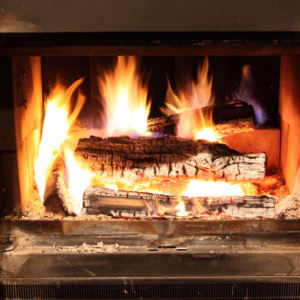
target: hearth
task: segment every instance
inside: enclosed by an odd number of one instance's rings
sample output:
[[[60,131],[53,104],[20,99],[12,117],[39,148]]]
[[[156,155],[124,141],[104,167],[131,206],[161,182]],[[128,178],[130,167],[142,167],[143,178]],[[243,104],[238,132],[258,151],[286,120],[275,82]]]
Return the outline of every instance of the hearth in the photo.
[[[1,101],[0,142],[0,243],[0,298],[105,299],[207,298],[276,297],[297,297],[299,288],[299,242],[300,228],[298,128],[299,122],[298,86],[300,62],[298,34],[289,32],[205,32],[198,29],[194,32],[116,32],[85,32],[64,30],[60,33],[29,33],[22,26],[21,33],[3,33],[0,50],[0,86],[5,101]]]

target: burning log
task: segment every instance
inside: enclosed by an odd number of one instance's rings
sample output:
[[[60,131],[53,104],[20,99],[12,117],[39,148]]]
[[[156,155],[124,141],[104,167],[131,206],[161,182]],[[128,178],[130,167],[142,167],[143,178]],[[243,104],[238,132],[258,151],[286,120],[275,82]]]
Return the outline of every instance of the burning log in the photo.
[[[205,217],[216,216],[221,215],[225,218],[238,218],[242,219],[265,218],[274,218],[275,212],[275,197],[268,195],[255,196],[257,195],[241,196],[199,197],[194,197],[190,198],[185,196],[181,197],[139,192],[115,191],[110,189],[90,186],[85,191],[83,199],[83,208],[82,213],[88,215],[107,214],[116,217],[139,217],[154,216],[171,215],[175,216],[178,211],[175,207],[182,201],[183,201],[186,212],[192,215],[204,218]]]
[[[214,143],[203,140],[184,140],[174,137],[160,138],[156,139],[150,138],[131,139],[127,137],[115,137],[104,139],[92,136],[87,139],[80,139],[74,154],[75,159],[81,168],[94,173],[96,177],[103,178],[107,178],[124,179],[132,181],[141,180],[145,182],[155,179],[172,179],[181,178],[213,180],[239,181],[250,180],[254,181],[264,179],[266,168],[266,153],[246,154],[240,153],[231,149],[224,144]]]
[[[65,172],[64,161],[62,156],[58,156],[54,164],[46,185],[44,196],[44,202],[45,210],[49,212],[58,213],[64,215],[76,215],[77,210],[75,206],[77,202],[72,199],[70,195],[68,186],[65,179]],[[60,213],[58,211],[60,207]]]
[[[188,114],[200,119],[202,115],[212,114],[213,124],[214,122],[213,130],[217,138],[235,133],[249,131],[253,130],[254,126],[253,120],[254,114],[253,107],[249,105],[242,101],[235,101],[225,105],[214,106],[201,108],[188,111],[158,118],[151,119],[147,121],[147,127],[148,131],[153,132],[157,132],[167,134],[175,134],[177,124],[184,115]]]

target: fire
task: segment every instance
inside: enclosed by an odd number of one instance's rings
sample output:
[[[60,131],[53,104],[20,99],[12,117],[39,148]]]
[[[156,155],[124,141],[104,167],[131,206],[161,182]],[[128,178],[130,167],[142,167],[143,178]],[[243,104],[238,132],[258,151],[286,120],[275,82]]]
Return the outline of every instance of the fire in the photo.
[[[115,184],[106,184],[106,188],[111,189],[115,191],[116,194],[118,190],[118,188],[116,184]]]
[[[197,133],[195,138],[198,140],[198,139],[202,139],[212,142],[216,141],[216,137],[212,129],[208,128],[204,128],[206,129],[201,130]]]
[[[239,184],[231,185],[229,183],[225,182],[209,182],[196,180],[192,180],[189,184],[185,192],[184,193],[185,196],[192,197],[196,197],[217,196],[225,196],[244,195],[244,193],[242,189]]]
[[[74,158],[72,150],[66,149],[64,155],[65,159],[65,163],[68,173],[67,178],[69,190],[69,194],[74,211],[78,216],[81,214],[82,204],[83,195],[86,188],[90,183],[90,181],[92,174],[85,171],[80,168],[77,164]]]
[[[104,108],[105,112],[102,116],[105,121],[105,127],[108,136],[114,136],[127,135],[133,137],[144,135],[147,133],[147,120],[150,110],[151,103],[147,101],[148,91],[147,87],[143,84],[142,79],[138,74],[137,61],[135,57],[131,57],[127,58],[119,56],[115,67],[113,71],[104,74],[104,79],[98,76],[98,86],[104,102]]]
[[[261,105],[257,100],[254,95],[255,89],[255,81],[252,75],[251,69],[252,70],[251,66],[247,65],[245,65],[242,70],[242,78],[239,89],[234,94],[234,99],[242,100],[246,102],[250,105],[252,105],[255,113],[256,121],[258,125],[263,125],[267,120],[267,116],[264,110]]]
[[[183,217],[188,215],[189,213],[190,212],[186,212],[184,203],[181,199],[180,202],[175,208],[175,210],[179,210],[178,211],[176,214],[177,216],[181,216]]]
[[[197,78],[196,82],[192,79],[188,80],[186,85],[179,90],[177,94],[172,90],[170,83],[168,84],[168,88],[166,96],[165,107],[161,108],[161,111],[166,115],[181,113],[179,122],[177,126],[177,135],[183,138],[193,138],[198,139],[202,138],[204,139],[209,138],[209,141],[216,141],[212,129],[208,129],[213,125],[212,114],[212,109],[200,109],[201,108],[214,104],[214,99],[212,95],[212,76],[209,75],[209,65],[208,58],[205,57],[202,67],[198,68]],[[194,109],[199,109],[195,111]]]
[[[52,166],[59,153],[64,154],[65,163],[69,179],[68,186],[74,203],[76,213],[80,214],[83,191],[88,184],[87,179],[82,172],[77,166],[73,157],[73,153],[69,150],[62,151],[61,147],[63,142],[68,138],[67,134],[70,125],[74,122],[82,107],[85,101],[85,97],[79,92],[75,107],[71,110],[71,96],[83,81],[83,77],[75,82],[67,89],[58,83],[51,92],[47,101],[46,109],[43,127],[42,138],[39,147],[38,156],[35,163],[35,177],[41,200],[44,201],[44,195],[46,183],[48,177]]]

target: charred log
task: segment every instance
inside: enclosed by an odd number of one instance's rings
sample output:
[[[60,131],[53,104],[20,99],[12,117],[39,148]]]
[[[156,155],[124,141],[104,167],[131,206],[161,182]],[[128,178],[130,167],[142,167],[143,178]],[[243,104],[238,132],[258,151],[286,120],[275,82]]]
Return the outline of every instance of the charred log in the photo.
[[[212,115],[212,119],[214,124],[215,124],[213,128],[219,138],[220,137],[235,133],[253,130],[254,126],[253,120],[254,114],[253,107],[249,105],[242,101],[234,101],[229,104],[216,106],[213,106],[195,109],[176,114],[148,120],[147,125],[148,131],[153,132],[157,132],[167,134],[175,134],[176,130],[176,126],[180,119],[186,115],[190,116],[191,114],[197,121],[197,118],[201,119],[201,115]]]
[[[111,178],[124,179],[133,181],[142,179],[144,181],[150,180],[156,178],[190,178],[233,181],[254,180],[260,180],[264,179],[266,168],[266,153],[246,154],[240,153],[231,149],[224,144],[214,143],[203,140],[184,140],[174,137],[162,138],[156,139],[150,138],[130,139],[127,137],[115,137],[104,139],[92,136],[87,139],[80,139],[74,154],[76,160],[80,166],[84,169],[94,173],[98,178]]]
[[[136,217],[177,215],[175,207],[182,201],[185,203],[185,209],[191,216],[204,217],[216,216],[221,215],[225,218],[249,219],[258,218],[274,218],[275,212],[275,197],[267,195],[258,196],[254,195],[244,196],[201,197],[193,197],[191,198],[183,196],[182,197],[140,192],[115,191],[110,189],[98,187],[88,187],[85,192],[83,200],[83,208],[82,213],[90,215],[97,214],[107,214],[116,217]]]

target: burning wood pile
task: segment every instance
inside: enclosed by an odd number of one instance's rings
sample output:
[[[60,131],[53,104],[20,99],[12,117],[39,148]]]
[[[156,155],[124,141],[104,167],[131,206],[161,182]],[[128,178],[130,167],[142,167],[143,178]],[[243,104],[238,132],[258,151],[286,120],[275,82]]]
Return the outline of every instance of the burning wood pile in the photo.
[[[241,100],[230,101],[223,105],[213,105],[211,92],[212,78],[208,76],[208,63],[207,58],[199,69],[197,82],[191,81],[192,96],[186,91],[176,95],[169,86],[166,99],[166,107],[162,109],[166,116],[148,120],[150,105],[147,101],[147,90],[138,76],[134,58],[119,58],[116,66],[113,72],[105,74],[104,79],[99,78],[99,89],[102,96],[104,111],[101,116],[104,124],[102,129],[94,128],[98,135],[88,137],[89,131],[83,128],[79,134],[73,134],[69,129],[76,118],[84,102],[84,98],[80,93],[75,108],[70,109],[70,97],[83,80],[78,80],[68,90],[57,85],[48,101],[44,122],[43,135],[35,168],[37,187],[44,205],[50,206],[57,202],[69,215],[92,214],[106,214],[114,217],[137,218],[149,216],[169,218],[175,216],[193,218],[274,218],[276,197],[269,195],[260,195],[246,194],[243,184],[263,181],[266,174],[266,164],[267,158],[265,153],[241,153],[217,141],[222,137],[242,132],[255,131],[255,114],[252,106]],[[50,121],[55,119],[56,126]]]

